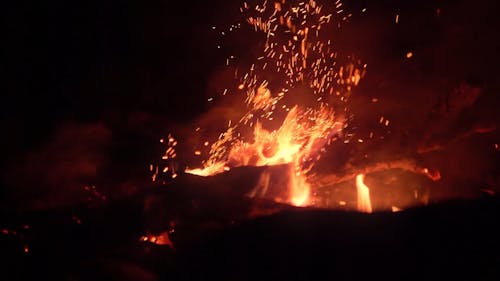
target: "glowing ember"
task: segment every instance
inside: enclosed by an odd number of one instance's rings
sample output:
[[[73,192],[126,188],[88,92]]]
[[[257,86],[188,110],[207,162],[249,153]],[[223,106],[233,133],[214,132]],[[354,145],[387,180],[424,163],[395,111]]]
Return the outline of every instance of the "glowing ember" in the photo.
[[[157,235],[146,235],[141,237],[140,240],[140,241],[153,243],[153,244],[169,246],[169,247],[173,247],[173,244],[170,239],[168,231],[167,231]]]
[[[371,213],[372,211],[369,189],[367,185],[364,182],[365,175],[363,174],[358,174],[356,177],[357,199],[357,207],[358,211],[367,213]]]

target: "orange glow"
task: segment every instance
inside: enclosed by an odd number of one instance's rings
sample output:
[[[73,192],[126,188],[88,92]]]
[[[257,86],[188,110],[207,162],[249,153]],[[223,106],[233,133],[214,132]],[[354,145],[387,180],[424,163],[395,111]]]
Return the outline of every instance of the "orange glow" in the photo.
[[[392,213],[393,212],[398,212],[402,210],[402,209],[395,206],[391,206]]]
[[[357,199],[357,207],[358,211],[367,213],[371,213],[372,211],[371,201],[370,197],[369,188],[364,182],[365,175],[363,174],[358,174],[356,177]]]
[[[169,237],[169,235],[168,231],[167,231],[157,235],[150,235],[142,236],[140,239],[140,241],[153,243],[154,244],[161,245],[165,245],[171,247],[173,247],[173,244]]]

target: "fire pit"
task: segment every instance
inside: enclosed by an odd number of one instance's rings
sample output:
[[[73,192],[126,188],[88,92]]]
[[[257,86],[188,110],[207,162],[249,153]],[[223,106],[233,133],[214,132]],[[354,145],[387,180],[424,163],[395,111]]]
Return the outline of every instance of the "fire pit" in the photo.
[[[472,280],[497,280],[500,276],[499,234],[500,148],[496,70],[496,65],[478,51],[473,62],[465,54],[482,49],[462,38],[474,38],[488,50],[496,50],[490,21],[498,21],[489,1],[470,8],[465,1],[410,3],[365,3],[361,1],[256,1],[204,4],[189,11],[192,16],[145,16],[139,42],[129,48],[149,50],[158,43],[149,30],[178,34],[176,41],[191,47],[168,54],[169,83],[155,77],[155,71],[140,73],[137,86],[126,90],[142,93],[138,104],[120,97],[105,104],[120,104],[113,110],[103,111],[101,121],[67,122],[49,132],[45,142],[36,142],[19,157],[8,154],[4,180],[6,199],[0,210],[0,245],[3,250],[2,276],[9,280],[47,279],[78,280],[337,280],[466,278]],[[168,87],[167,110],[158,110],[160,97]],[[459,21],[465,14],[477,17],[471,24]],[[190,83],[176,83],[176,75],[189,78]],[[98,76],[114,68],[103,64]],[[102,47],[114,40],[102,35]],[[125,74],[118,84],[128,83]],[[159,56],[151,55],[153,62],[166,55]],[[145,107],[144,111],[123,109]],[[169,32],[162,30],[165,19]],[[190,24],[181,28],[181,19]]]

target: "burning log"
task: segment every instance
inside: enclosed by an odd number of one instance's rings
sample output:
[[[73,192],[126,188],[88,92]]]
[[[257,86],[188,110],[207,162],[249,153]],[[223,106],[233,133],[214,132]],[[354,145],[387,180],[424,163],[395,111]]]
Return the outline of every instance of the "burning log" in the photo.
[[[423,168],[419,166],[412,160],[406,159],[401,160],[397,160],[389,162],[379,163],[375,163],[369,166],[362,168],[355,168],[351,167],[345,171],[340,175],[335,174],[321,175],[316,176],[315,180],[319,186],[327,186],[353,180],[359,174],[367,174],[385,171],[395,169],[399,169],[413,173],[423,175],[433,181],[438,181],[441,177],[439,171],[431,171],[427,168]]]
[[[145,193],[144,214],[145,224],[148,231],[159,234],[175,225],[176,232],[184,232],[182,239],[186,241],[186,237],[217,229],[228,224],[232,224],[259,216],[268,215],[285,210],[293,209],[294,207],[288,204],[279,203],[275,199],[279,197],[285,198],[287,194],[286,179],[272,175],[272,183],[263,194],[257,194],[262,191],[259,182],[263,174],[273,175],[280,174],[287,169],[288,165],[270,167],[239,167],[218,175],[208,177],[204,177],[188,174],[180,174],[175,180],[166,185],[157,184],[149,188]],[[177,245],[179,236],[173,235],[172,239]]]

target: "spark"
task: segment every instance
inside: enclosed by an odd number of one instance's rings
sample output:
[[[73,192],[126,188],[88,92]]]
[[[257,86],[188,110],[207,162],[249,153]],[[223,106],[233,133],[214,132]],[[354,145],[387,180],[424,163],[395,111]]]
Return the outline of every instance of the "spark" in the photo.
[[[226,127],[215,141],[211,140],[210,149],[200,168],[188,168],[185,172],[203,176],[218,174],[238,166],[257,166],[287,164],[291,168],[287,174],[290,183],[288,187],[290,195],[285,201],[294,205],[308,205],[311,186],[308,181],[309,173],[321,156],[325,146],[338,139],[339,134],[346,125],[343,114],[333,110],[334,105],[346,103],[354,87],[358,85],[366,72],[366,64],[352,57],[346,57],[346,63],[339,63],[339,55],[334,49],[333,40],[323,38],[331,36],[332,29],[338,28],[353,15],[344,11],[343,3],[339,0],[325,8],[314,0],[296,2],[283,0],[269,4],[266,0],[256,5],[244,2],[240,9],[245,21],[255,31],[262,35],[262,49],[258,50],[252,62],[245,68],[238,66],[236,60],[230,63],[235,66],[233,84],[224,89],[222,97],[229,93],[242,94],[245,108],[239,119],[226,120]],[[289,104],[286,99],[304,87],[313,95],[314,104],[308,106]],[[171,178],[175,178],[177,174],[172,163],[176,155],[173,143],[169,141],[163,158],[166,167],[170,167]],[[225,35],[236,26],[232,25],[226,29],[217,28],[217,34]],[[265,73],[274,73],[272,86],[265,77]],[[201,150],[193,149],[195,155],[202,155]],[[271,129],[271,124],[282,124]],[[209,142],[204,140],[204,147],[209,146]],[[226,66],[230,62],[226,55]]]

